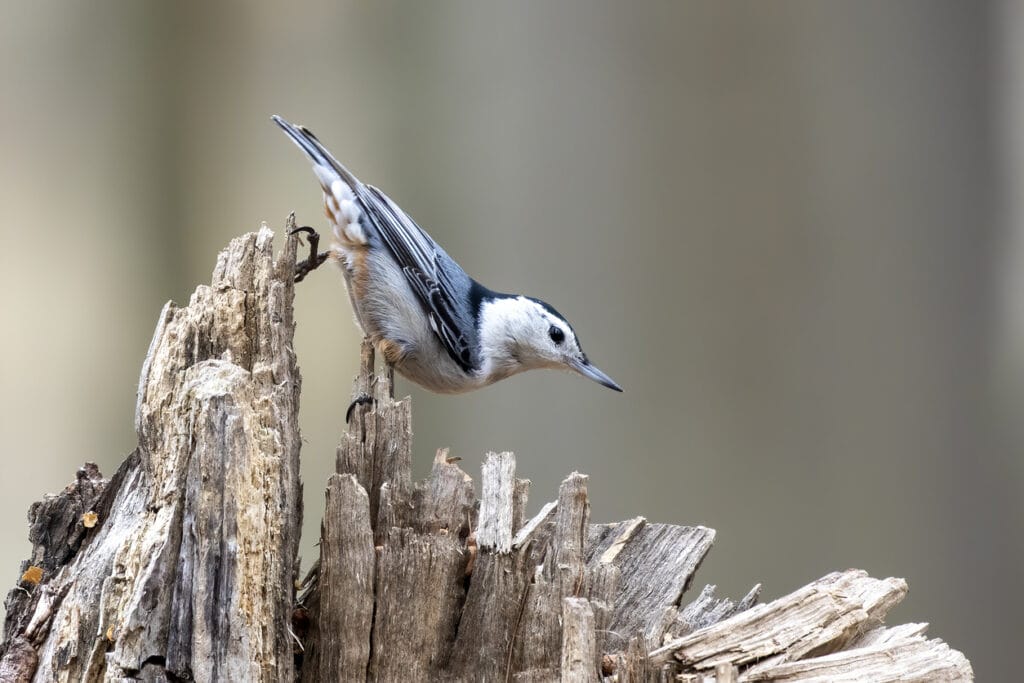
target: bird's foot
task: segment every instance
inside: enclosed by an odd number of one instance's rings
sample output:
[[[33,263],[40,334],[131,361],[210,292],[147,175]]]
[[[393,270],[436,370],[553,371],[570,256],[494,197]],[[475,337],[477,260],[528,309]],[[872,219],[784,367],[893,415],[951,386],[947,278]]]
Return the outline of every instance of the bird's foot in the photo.
[[[295,278],[295,282],[301,282],[307,275],[325,262],[329,256],[328,252],[318,253],[318,249],[320,236],[312,227],[306,226],[291,229],[287,234],[294,235],[300,233],[304,233],[308,234],[310,250],[309,256],[303,261],[296,264]]]
[[[353,411],[357,405],[376,404],[376,399],[365,393],[360,393],[350,404],[346,412],[346,424],[350,423]]]

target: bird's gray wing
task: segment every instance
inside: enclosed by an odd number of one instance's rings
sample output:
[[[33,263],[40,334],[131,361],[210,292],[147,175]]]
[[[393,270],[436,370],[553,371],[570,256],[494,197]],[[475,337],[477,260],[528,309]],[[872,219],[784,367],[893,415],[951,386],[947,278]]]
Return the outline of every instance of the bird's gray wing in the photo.
[[[473,370],[473,341],[475,337],[475,316],[468,298],[472,280],[406,213],[377,188],[364,184],[356,192],[368,220],[403,272],[429,320],[433,330],[450,357],[467,373]]]
[[[274,120],[311,159],[326,193],[332,192],[330,180],[324,180],[321,172],[335,175],[352,190],[365,213],[365,220],[401,268],[440,342],[452,359],[466,372],[474,370],[475,331],[475,311],[469,299],[475,283],[406,213],[377,188],[362,183],[331,155],[313,133],[304,127],[292,125],[277,115]]]

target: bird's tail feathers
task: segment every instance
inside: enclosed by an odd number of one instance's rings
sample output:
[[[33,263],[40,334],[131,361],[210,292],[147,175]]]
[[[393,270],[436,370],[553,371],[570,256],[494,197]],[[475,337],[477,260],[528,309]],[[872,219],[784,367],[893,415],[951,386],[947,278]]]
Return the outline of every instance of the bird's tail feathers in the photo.
[[[313,163],[313,169],[319,180],[323,190],[325,213],[333,224],[335,234],[344,252],[346,248],[365,246],[368,242],[367,234],[362,225],[363,210],[359,205],[359,197],[363,196],[367,191],[360,181],[333,157],[312,133],[304,127],[291,124],[275,114],[272,118],[308,157]]]
[[[358,195],[361,187],[361,182],[339,162],[330,153],[320,142],[313,133],[304,127],[294,125],[277,115],[272,115],[272,119],[293,141],[307,156],[313,163],[314,171],[323,186],[329,191],[334,181],[340,179]]]

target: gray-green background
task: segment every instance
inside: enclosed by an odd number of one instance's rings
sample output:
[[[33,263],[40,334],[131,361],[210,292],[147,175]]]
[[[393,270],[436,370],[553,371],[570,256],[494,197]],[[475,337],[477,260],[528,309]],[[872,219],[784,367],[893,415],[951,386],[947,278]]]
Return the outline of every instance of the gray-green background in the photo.
[[[480,3],[4,2],[0,3],[0,442],[2,446],[0,577],[10,586],[28,549],[24,513],[30,502],[70,481],[77,463],[95,459],[108,474],[133,447],[132,415],[136,378],[159,308],[169,298],[184,303],[195,284],[208,279],[218,247],[264,220],[277,229],[289,211],[322,228],[319,189],[303,157],[267,119],[274,112],[308,125],[363,179],[383,187],[475,275],[492,287],[544,297],[571,318],[591,358],[627,389],[621,396],[573,376],[538,371],[462,397],[431,396],[413,387],[417,470],[425,473],[435,448],[448,445],[474,476],[486,450],[514,450],[538,507],[572,469],[590,473],[594,521],[632,517],[713,526],[720,537],[698,577],[735,597],[759,580],[771,599],[836,568],[907,577],[912,592],[890,621],[929,620],[933,633],[965,651],[982,680],[1009,680],[1021,637],[1019,581],[1024,563],[1020,413],[1024,395],[1024,9],[1014,2]],[[311,559],[320,502],[357,361],[358,336],[338,272],[324,268],[298,288],[296,345],[303,374],[303,469],[308,503],[303,555]]]

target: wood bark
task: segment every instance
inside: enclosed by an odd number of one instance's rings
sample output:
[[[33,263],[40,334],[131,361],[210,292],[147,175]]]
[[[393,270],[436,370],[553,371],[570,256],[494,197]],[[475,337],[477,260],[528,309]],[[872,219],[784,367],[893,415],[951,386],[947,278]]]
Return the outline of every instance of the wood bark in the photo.
[[[301,519],[297,415],[300,381],[292,348],[292,303],[296,241],[290,238],[278,258],[273,255],[270,229],[235,239],[218,258],[211,285],[199,287],[184,308],[168,302],[161,313],[140,377],[136,418],[138,446],[108,483],[89,467],[68,490],[31,508],[33,554],[24,569],[41,568],[40,580],[15,589],[8,597],[4,655],[0,669],[8,680],[162,680],[169,679],[278,681],[294,678],[291,627],[296,557]],[[83,521],[89,511],[96,514],[90,529]]]
[[[903,579],[874,579],[857,570],[833,573],[770,603],[758,604],[759,584],[739,600],[717,597],[711,584],[690,596],[692,580],[715,539],[712,528],[651,523],[641,517],[614,524],[591,524],[587,475],[572,473],[562,482],[557,498],[527,516],[529,481],[518,477],[512,453],[488,454],[482,463],[479,492],[471,477],[441,449],[426,480],[412,482],[411,399],[394,400],[391,372],[375,372],[374,349],[365,342],[353,397],[361,397],[336,453],[336,472],[326,483],[319,558],[296,594],[296,555],[302,510],[297,413],[301,382],[292,349],[292,304],[296,241],[289,237],[275,258],[269,229],[236,240],[219,256],[211,285],[198,288],[185,308],[168,304],[162,313],[140,378],[136,422],[139,445],[109,480],[88,464],[65,490],[32,506],[29,515],[33,550],[6,602],[5,640],[0,648],[0,681],[198,680],[203,681],[552,681],[889,681],[972,680],[971,666],[962,654],[925,634],[925,624],[884,627],[885,614],[907,593]]]

